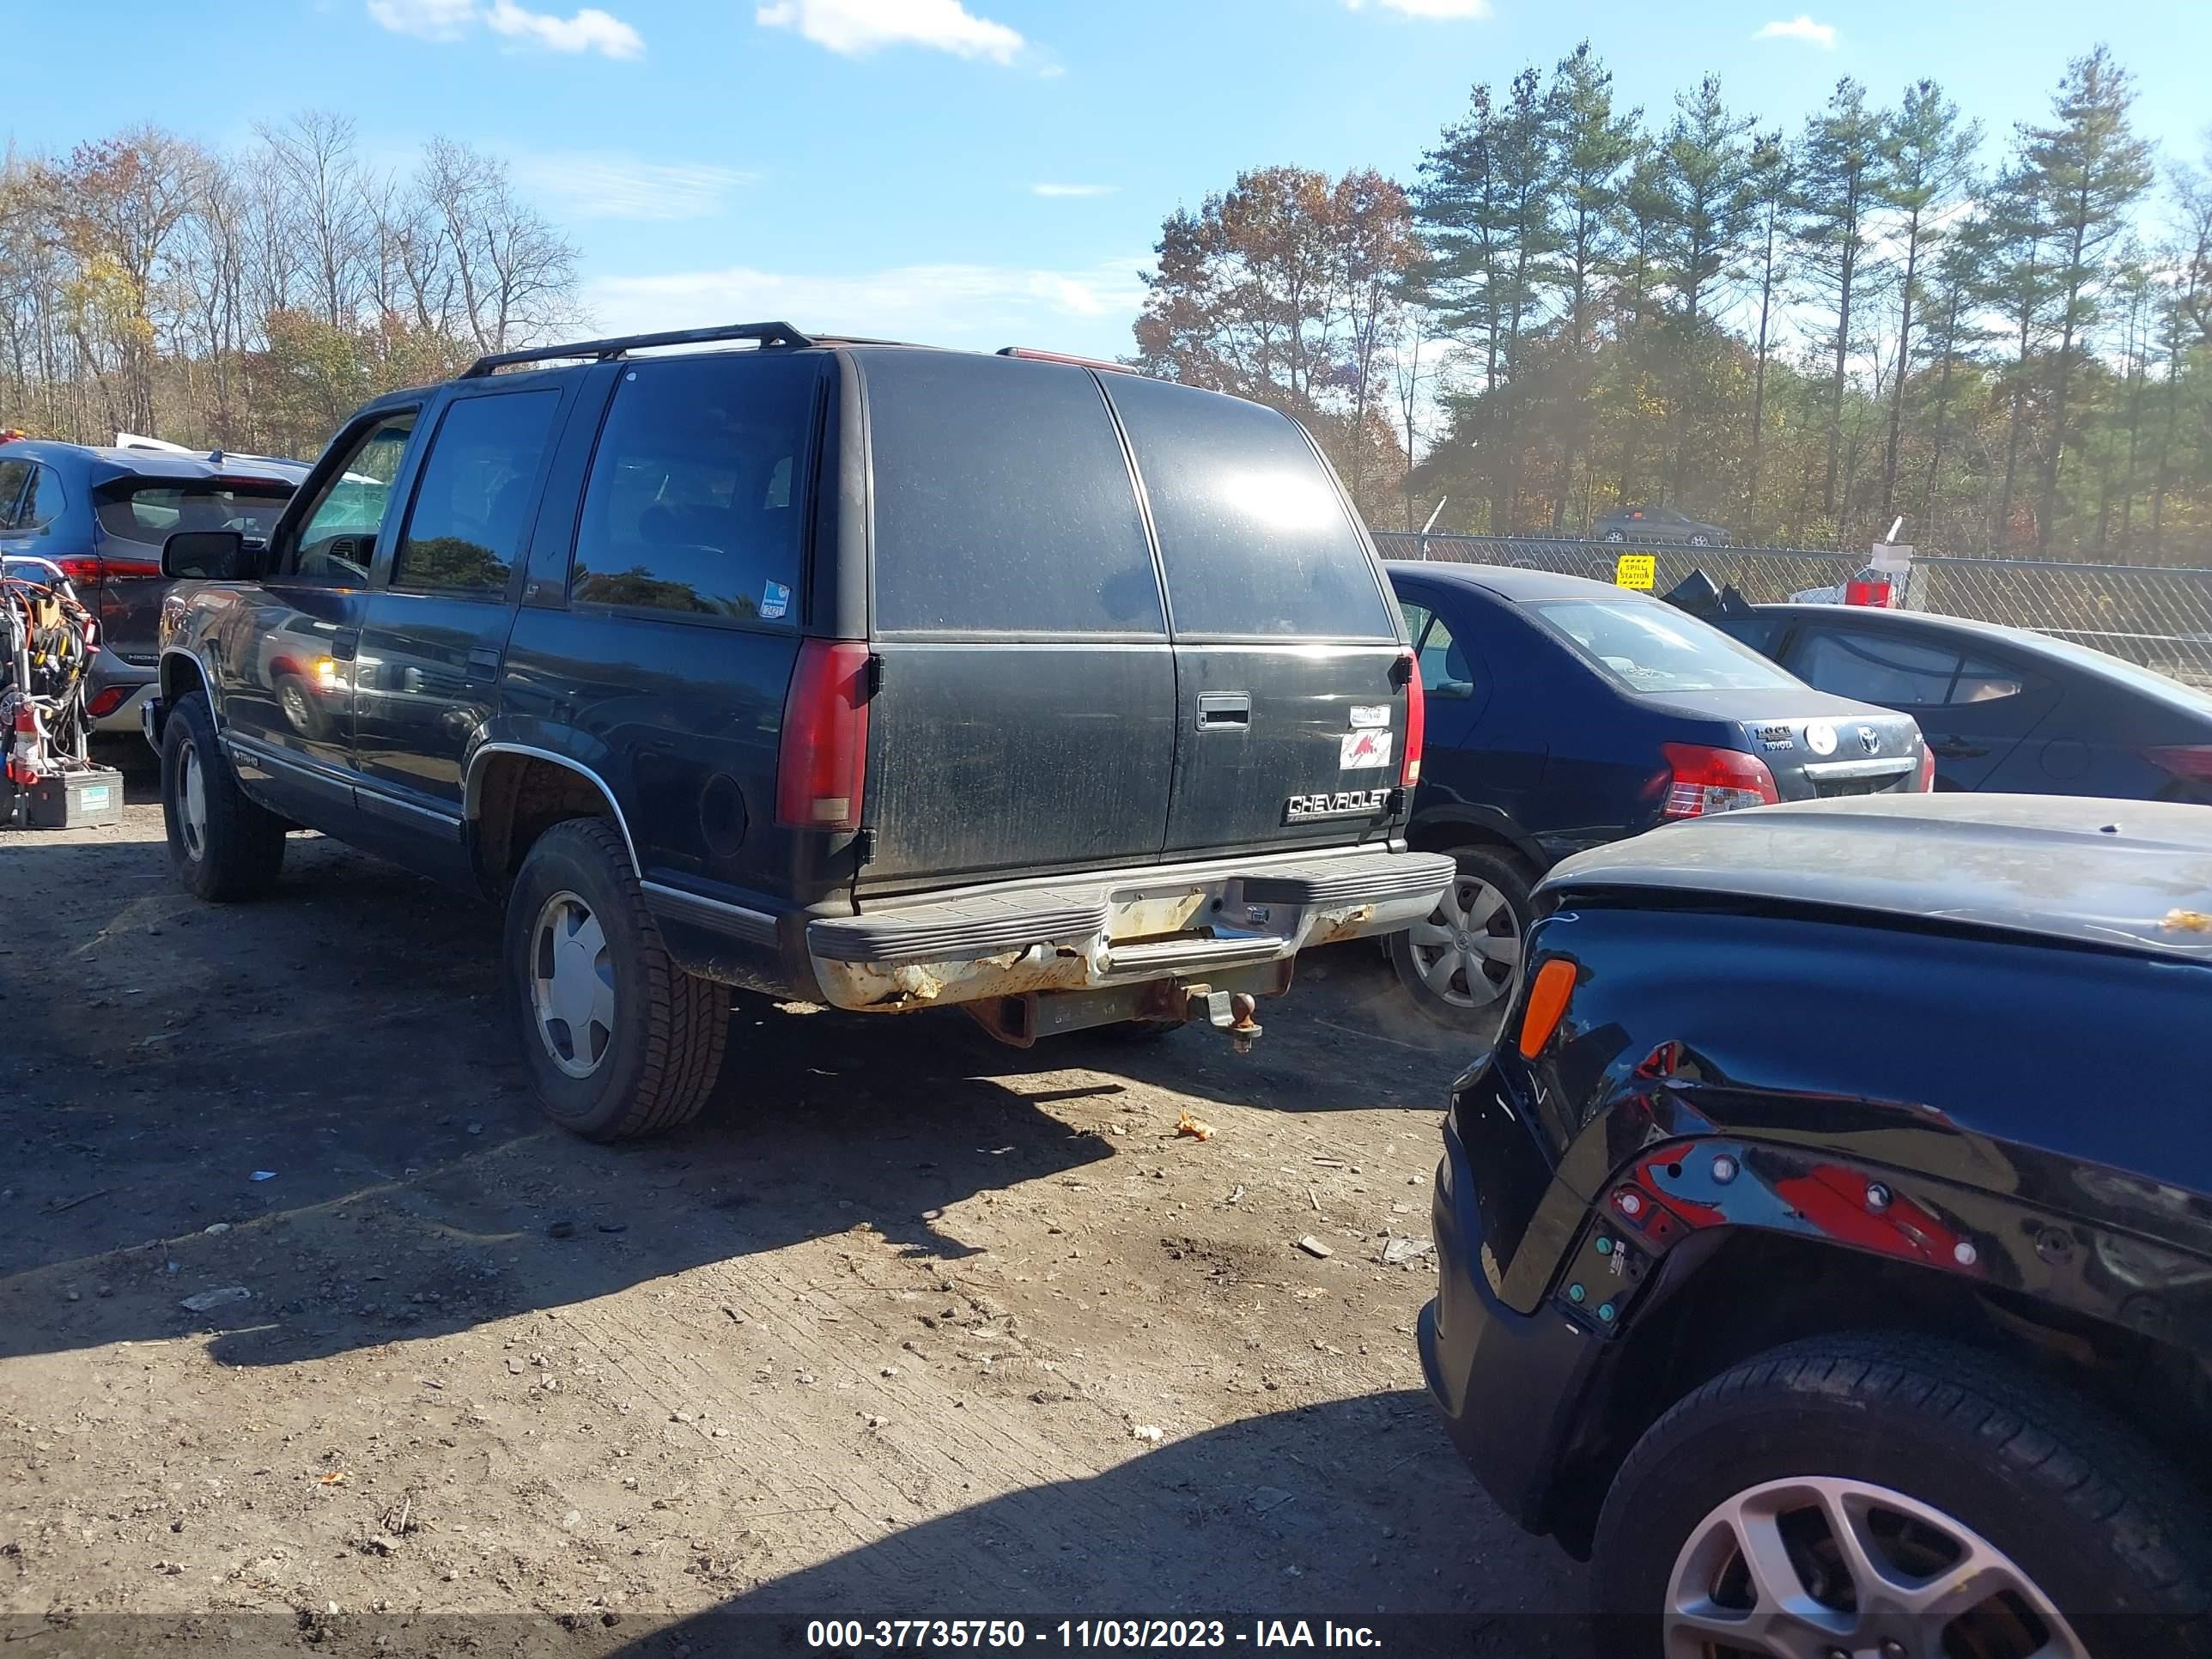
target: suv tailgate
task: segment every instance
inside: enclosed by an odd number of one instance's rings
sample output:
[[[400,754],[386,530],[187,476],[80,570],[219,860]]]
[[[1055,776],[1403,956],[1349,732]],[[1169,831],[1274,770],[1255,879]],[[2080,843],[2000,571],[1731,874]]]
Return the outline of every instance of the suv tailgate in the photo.
[[[1339,485],[1304,433],[1285,416],[1261,405],[1136,376],[1102,376],[1132,449],[1159,545],[1167,591],[1177,679],[1175,775],[1164,847],[1168,857],[1352,842],[1387,831],[1401,779],[1409,703],[1399,617],[1377,563]]]

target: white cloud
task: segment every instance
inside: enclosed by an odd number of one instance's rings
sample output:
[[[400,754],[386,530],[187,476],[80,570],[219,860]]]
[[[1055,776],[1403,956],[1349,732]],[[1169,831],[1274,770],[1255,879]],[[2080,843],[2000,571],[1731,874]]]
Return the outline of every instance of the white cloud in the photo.
[[[1838,31],[1834,25],[1815,21],[1808,14],[1802,14],[1793,20],[1767,21],[1751,37],[1755,40],[1784,39],[1802,40],[1828,51],[1835,46]]]
[[[1119,189],[1119,185],[1103,184],[1037,183],[1030,187],[1036,197],[1051,198],[1100,197],[1114,193]]]
[[[480,8],[475,0],[368,0],[367,9],[372,21],[386,29],[432,40],[459,40],[480,24],[508,39],[566,53],[597,52],[613,58],[634,58],[643,54],[644,44],[637,31],[627,22],[596,7],[584,7],[570,17],[532,11],[514,0],[495,0]]]
[[[669,222],[713,217],[725,210],[728,194],[756,176],[741,170],[708,164],[648,162],[620,151],[530,154],[514,158],[512,169],[517,181],[571,219],[609,219],[640,222]]]
[[[1469,19],[1488,17],[1492,9],[1490,0],[1345,0],[1350,9],[1359,10],[1370,3],[1411,16],[1437,19]]]
[[[511,0],[494,0],[483,19],[495,32],[509,38],[528,40],[553,51],[569,53],[596,52],[611,58],[631,58],[643,55],[643,40],[633,27],[602,9],[586,6],[567,20],[554,15],[530,11]]]
[[[1011,64],[1026,45],[1021,34],[1006,25],[970,14],[958,0],[777,0],[757,8],[756,21],[761,26],[791,29],[810,40],[841,55],[859,56],[886,46],[920,45],[972,58],[987,58],[1001,64]]]
[[[930,343],[994,348],[1008,343],[1054,344],[1076,335],[1075,345],[1126,349],[1130,325],[1141,306],[1146,290],[1136,272],[1148,256],[1134,253],[1084,270],[1066,270],[974,264],[915,264],[842,276],[781,273],[742,267],[648,276],[609,276],[588,283],[584,298],[591,312],[607,332],[639,331],[765,319],[788,320],[803,331],[906,338]]]
[[[368,0],[368,11],[373,20],[386,30],[434,40],[458,40],[475,17],[474,0]]]

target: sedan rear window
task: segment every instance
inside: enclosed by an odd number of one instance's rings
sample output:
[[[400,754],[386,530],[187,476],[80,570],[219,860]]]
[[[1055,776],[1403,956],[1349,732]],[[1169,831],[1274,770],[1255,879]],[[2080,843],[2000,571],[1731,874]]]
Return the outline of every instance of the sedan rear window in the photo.
[[[277,481],[211,480],[125,480],[103,486],[95,497],[95,514],[101,529],[112,538],[158,548],[177,532],[231,530],[264,542],[293,491],[291,483]]]
[[[1613,681],[1632,693],[1689,692],[1734,690],[1787,690],[1797,683],[1775,665],[1714,628],[1656,602],[1590,599],[1543,601],[1529,607]]]

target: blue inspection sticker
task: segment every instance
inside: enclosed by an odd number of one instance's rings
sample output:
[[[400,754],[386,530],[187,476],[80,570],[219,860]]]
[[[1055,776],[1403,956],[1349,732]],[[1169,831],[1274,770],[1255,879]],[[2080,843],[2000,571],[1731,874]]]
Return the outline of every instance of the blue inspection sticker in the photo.
[[[765,584],[759,613],[764,620],[782,618],[787,612],[792,594],[790,586],[769,579]]]

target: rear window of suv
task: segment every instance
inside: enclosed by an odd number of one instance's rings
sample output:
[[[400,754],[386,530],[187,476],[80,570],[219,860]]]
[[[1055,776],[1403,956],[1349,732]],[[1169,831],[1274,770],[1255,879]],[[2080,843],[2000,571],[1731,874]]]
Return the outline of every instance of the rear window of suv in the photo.
[[[1179,636],[1394,639],[1393,617],[1377,574],[1338,489],[1294,422],[1264,406],[1137,376],[1109,375],[1109,392],[1124,423],[1148,495],[1161,548],[1175,629]]]
[[[1104,401],[1089,370],[1070,366],[922,350],[888,349],[865,354],[873,478],[876,625],[885,632],[1164,637],[1159,586],[1125,456]]]
[[[293,491],[292,484],[280,481],[138,479],[119,481],[102,486],[95,495],[95,514],[101,529],[111,538],[159,548],[172,533],[185,531],[231,530],[264,542]]]

